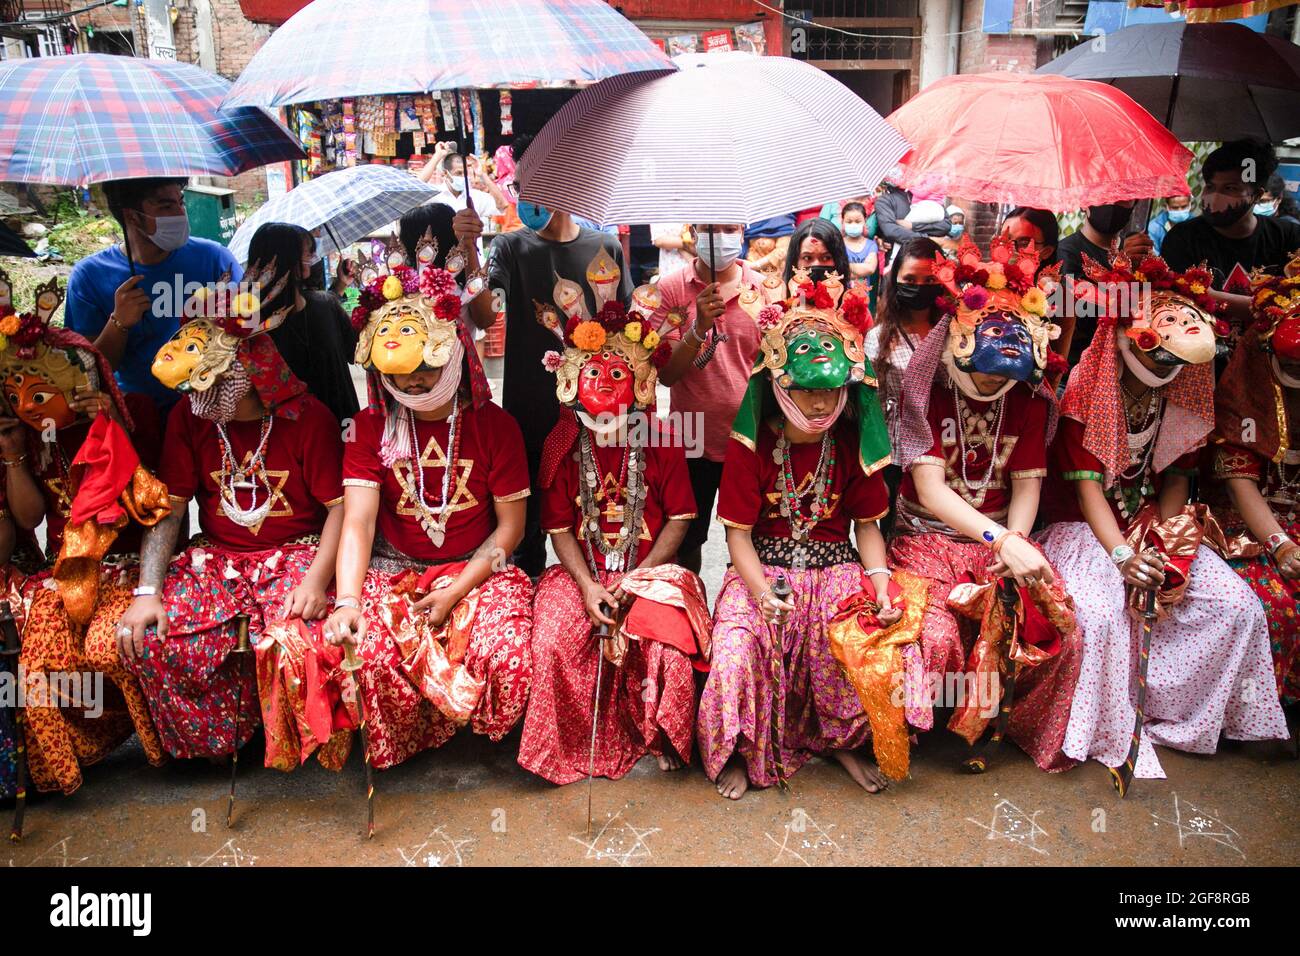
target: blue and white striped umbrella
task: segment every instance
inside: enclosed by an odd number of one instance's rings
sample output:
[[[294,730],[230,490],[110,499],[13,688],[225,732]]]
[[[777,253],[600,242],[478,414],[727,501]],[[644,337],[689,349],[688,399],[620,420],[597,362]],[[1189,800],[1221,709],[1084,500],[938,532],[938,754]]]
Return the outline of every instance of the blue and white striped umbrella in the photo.
[[[676,58],[681,71],[648,80],[634,75],[615,76],[578,93],[543,127],[517,168],[524,199],[603,223],[633,224],[654,222],[749,223],[846,198],[869,195],[910,147],[904,138],[857,95],[820,69],[790,58],[733,52]]]
[[[436,194],[436,190],[407,171],[386,166],[363,165],[330,172],[309,181],[266,203],[240,226],[230,244],[230,251],[241,263],[246,261],[251,238],[263,223],[286,222],[311,230],[320,229],[322,253],[339,252],[378,229],[397,220],[408,211],[428,201]]]

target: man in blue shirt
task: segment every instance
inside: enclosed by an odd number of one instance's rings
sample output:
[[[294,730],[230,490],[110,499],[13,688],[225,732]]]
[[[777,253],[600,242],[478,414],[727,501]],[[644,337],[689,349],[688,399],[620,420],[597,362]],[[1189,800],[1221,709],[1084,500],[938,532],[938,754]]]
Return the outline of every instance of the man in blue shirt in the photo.
[[[125,241],[77,262],[68,281],[65,310],[65,326],[92,341],[113,366],[123,391],[148,394],[164,417],[178,397],[152,376],[150,369],[158,349],[170,339],[183,321],[183,305],[196,286],[218,281],[226,271],[235,282],[243,276],[239,264],[225,247],[208,240],[190,237],[183,195],[186,179],[148,178],[104,183],[109,211],[122,229]]]
[[[1174,224],[1186,221],[1191,218],[1191,196],[1171,196],[1164,200],[1165,208],[1150,221],[1147,228],[1147,232],[1153,243],[1153,254],[1160,256],[1164,238],[1169,228]]]

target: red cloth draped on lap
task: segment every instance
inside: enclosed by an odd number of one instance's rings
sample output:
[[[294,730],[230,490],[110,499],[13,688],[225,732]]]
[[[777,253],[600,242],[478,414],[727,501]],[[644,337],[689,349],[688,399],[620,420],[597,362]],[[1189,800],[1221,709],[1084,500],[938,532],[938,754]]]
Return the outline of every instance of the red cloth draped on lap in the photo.
[[[675,648],[690,657],[696,670],[707,671],[711,644],[711,618],[702,582],[697,576],[676,565],[666,564],[648,568],[638,568],[617,579],[617,585],[626,593],[636,597],[619,627],[620,635],[626,639],[659,641]],[[607,645],[618,643],[610,640]]]
[[[357,727],[357,720],[344,699],[344,684],[351,681],[341,667],[344,656],[342,649],[316,640],[307,625],[300,620],[271,624],[257,645],[258,685],[266,744],[264,766],[287,771],[294,769],[316,753],[321,764],[331,770],[342,770],[350,750],[351,731]]]

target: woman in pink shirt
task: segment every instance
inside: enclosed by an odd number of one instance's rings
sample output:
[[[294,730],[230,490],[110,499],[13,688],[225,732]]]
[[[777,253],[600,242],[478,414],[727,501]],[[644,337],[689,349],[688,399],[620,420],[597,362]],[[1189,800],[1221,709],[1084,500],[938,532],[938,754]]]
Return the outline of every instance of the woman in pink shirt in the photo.
[[[739,257],[743,241],[743,226],[698,224],[690,227],[697,254],[691,265],[660,278],[657,286],[661,297],[659,320],[675,313],[678,319],[665,339],[673,348],[673,356],[660,373],[660,381],[671,388],[670,412],[676,433],[686,444],[687,464],[699,514],[692,522],[678,553],[678,563],[697,574],[701,568],[701,548],[706,541],[732,425],[760,349],[761,334],[755,322],[740,306],[740,294],[759,294],[768,302],[780,297],[780,278],[772,277],[765,288],[765,276]]]

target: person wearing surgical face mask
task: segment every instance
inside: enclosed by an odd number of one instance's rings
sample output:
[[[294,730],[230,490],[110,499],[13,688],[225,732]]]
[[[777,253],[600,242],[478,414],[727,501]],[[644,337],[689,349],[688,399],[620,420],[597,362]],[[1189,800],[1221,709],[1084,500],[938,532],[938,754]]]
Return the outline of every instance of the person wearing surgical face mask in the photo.
[[[879,250],[875,241],[866,235],[867,214],[864,204],[855,201],[846,204],[841,211],[841,225],[851,278],[869,286],[878,268]]]
[[[161,384],[151,373],[152,358],[183,323],[182,309],[195,285],[218,282],[226,272],[234,282],[243,276],[240,265],[222,244],[191,236],[184,195],[187,179],[150,178],[115,181],[102,184],[108,210],[123,232],[123,241],[77,262],[69,279],[64,318],[65,326],[92,341],[114,367],[121,389],[148,395],[163,416],[177,400],[177,394]]]
[[[1201,215],[1169,228],[1161,252],[1172,269],[1184,270],[1205,262],[1215,277],[1210,295],[1228,305],[1227,320],[1238,324],[1249,320],[1250,300],[1242,285],[1255,269],[1278,275],[1296,248],[1300,248],[1300,224],[1271,215],[1260,215],[1254,208],[1269,198],[1268,188],[1278,166],[1277,158],[1272,147],[1247,140],[1226,143],[1208,155],[1202,165]]]
[[[678,552],[678,563],[697,573],[701,570],[702,548],[713,526],[711,517],[735,414],[741,403],[755,361],[762,347],[759,327],[740,305],[740,294],[747,289],[762,290],[764,275],[739,256],[744,236],[744,225],[695,223],[688,229],[697,255],[691,265],[661,277],[657,285],[662,302],[656,317],[661,322],[674,311],[685,319],[666,340],[671,346],[673,355],[659,374],[659,381],[670,388],[670,411],[702,421],[703,433],[699,453],[687,455],[687,466],[697,504],[698,517],[691,522]]]
[[[1175,225],[1191,218],[1192,213],[1190,196],[1169,196],[1164,201],[1165,208],[1151,219],[1147,227],[1147,232],[1153,243],[1153,254],[1160,255],[1164,239],[1169,229]]]

